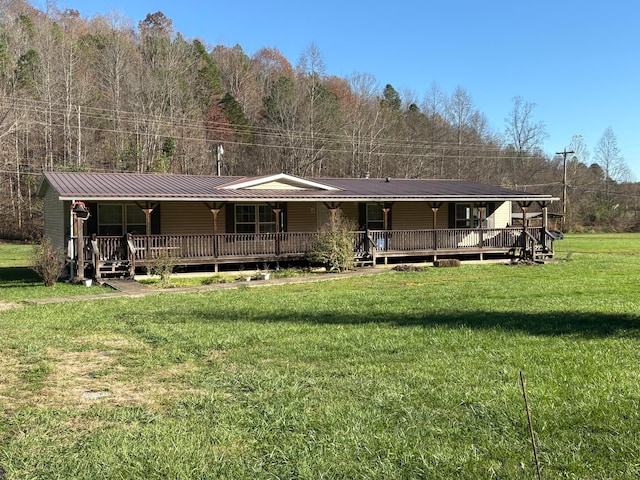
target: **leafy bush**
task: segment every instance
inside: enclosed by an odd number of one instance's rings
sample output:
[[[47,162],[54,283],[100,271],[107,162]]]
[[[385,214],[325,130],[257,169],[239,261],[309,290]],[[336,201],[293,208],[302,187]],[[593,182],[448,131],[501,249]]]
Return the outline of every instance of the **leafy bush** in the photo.
[[[319,239],[312,245],[307,253],[307,257],[310,262],[324,265],[328,271],[343,271],[351,269],[354,265],[354,236],[353,232],[357,229],[354,222],[344,217],[339,210],[321,229]]]
[[[65,266],[66,262],[65,254],[63,249],[53,249],[51,241],[48,237],[43,237],[39,244],[34,245],[33,252],[31,259],[31,269],[42,279],[45,286],[51,286],[55,285]]]
[[[171,283],[171,275],[172,275],[177,263],[177,255],[167,250],[163,250],[153,258],[153,259],[147,267],[147,271],[149,275],[156,275],[160,277],[162,287],[168,287]]]

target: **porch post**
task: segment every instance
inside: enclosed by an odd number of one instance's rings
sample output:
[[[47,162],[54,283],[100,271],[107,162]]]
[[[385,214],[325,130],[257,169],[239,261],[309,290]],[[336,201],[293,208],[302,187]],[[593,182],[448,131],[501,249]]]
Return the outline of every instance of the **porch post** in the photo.
[[[90,214],[86,206],[83,202],[75,201],[72,205],[71,211],[75,236],[75,251],[76,259],[74,276],[74,282],[77,283],[84,279],[85,259],[85,249],[83,233],[83,222],[89,218]]]
[[[332,223],[334,223],[336,218],[338,209],[340,208],[340,204],[338,203],[326,203],[325,201],[324,205],[326,206],[330,213],[330,219]]]
[[[218,208],[210,208],[210,210],[213,216],[213,234],[216,235],[217,235],[217,217],[220,211],[220,209]]]
[[[439,202],[437,203],[431,203],[432,217],[433,239],[432,238],[433,244],[433,250],[437,250],[437,215],[438,211],[442,204]],[[434,260],[436,259],[434,254]]]
[[[531,250],[532,251],[528,252],[527,246],[531,243],[528,233],[528,224],[527,213],[530,206],[532,202],[518,202],[518,204],[522,210],[522,219],[523,225],[522,230],[523,244],[522,246],[523,250],[523,254],[526,256],[529,252],[533,259],[535,247],[534,243],[531,246]]]
[[[275,215],[275,251],[276,255],[280,255],[280,214],[282,210],[281,208],[272,208],[273,211]]]
[[[213,256],[216,257],[218,256],[218,248],[217,227],[217,218],[221,208],[210,208],[213,218]],[[214,266],[214,270],[217,274],[218,268],[217,262]]]
[[[84,249],[83,226],[83,221],[78,215],[74,215],[74,221],[75,225],[74,228],[76,231],[76,253],[77,257],[76,270],[74,281],[76,283],[80,283],[83,278],[84,280]]]
[[[391,208],[387,206],[382,206],[383,216],[383,220],[384,240],[385,250],[388,250],[390,246],[388,229],[389,225],[388,216]],[[385,266],[387,263],[387,258],[385,255]]]
[[[484,206],[480,205],[476,208],[478,208],[479,218],[479,247],[482,249],[484,245],[483,244],[484,239],[483,220],[483,212]],[[480,255],[480,260],[482,261],[484,260],[483,256],[483,252],[481,250]]]
[[[542,234],[542,240],[541,242],[543,247],[546,251],[547,245],[547,241],[548,221],[548,211],[546,202],[544,202],[540,203],[540,204],[542,211],[542,217],[543,215],[542,222],[543,229]]]
[[[146,232],[144,233],[148,236],[151,235],[151,215],[154,209],[159,203],[152,205],[147,201],[142,205],[138,202],[135,204],[142,210],[145,215],[145,226]]]
[[[151,214],[153,210],[153,208],[145,207],[147,208],[141,208],[145,215],[146,229],[145,235],[146,234],[147,236],[151,235]]]
[[[382,206],[383,216],[383,228],[385,231],[388,230],[388,216],[389,212],[391,209],[390,207],[384,206],[383,208]]]

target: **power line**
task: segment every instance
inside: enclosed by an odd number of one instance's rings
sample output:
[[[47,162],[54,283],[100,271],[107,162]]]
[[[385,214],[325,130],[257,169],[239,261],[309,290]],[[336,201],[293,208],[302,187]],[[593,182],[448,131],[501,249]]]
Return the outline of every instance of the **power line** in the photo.
[[[176,136],[160,130],[184,130],[192,132],[194,128],[194,123],[200,123],[196,128],[202,135],[193,134],[181,135],[180,139],[208,143],[225,143],[240,146],[250,146],[268,148],[283,148],[282,144],[259,143],[236,140],[209,139],[206,134],[228,134],[241,135],[249,133],[267,140],[281,140],[287,134],[289,142],[287,148],[297,151],[307,151],[314,150],[314,146],[293,145],[292,142],[308,142],[315,140],[337,144],[338,148],[324,148],[329,153],[351,153],[355,149],[347,147],[354,144],[354,138],[343,134],[325,134],[301,130],[285,129],[278,129],[274,127],[256,126],[249,127],[242,125],[213,122],[202,125],[201,119],[185,116],[168,117],[164,115],[141,114],[137,112],[119,111],[111,109],[71,105],[69,109],[81,109],[82,119],[98,121],[107,121],[124,125],[124,128],[110,128],[81,125],[71,127],[75,130],[98,132],[156,138],[167,138]],[[465,152],[486,160],[514,160],[520,158],[515,155],[489,153],[505,148],[498,144],[490,145],[486,143],[470,142],[461,145],[453,141],[400,139],[370,135],[361,137],[362,143],[375,145],[375,150],[360,149],[360,151],[381,156],[393,155],[405,158],[423,158],[458,159],[459,153],[445,153],[445,150],[473,149],[478,148],[480,152]],[[13,101],[0,101],[0,106],[16,111],[31,110],[59,118],[67,115],[68,109],[61,105],[51,105],[43,101],[23,99]],[[64,123],[51,118],[50,123],[30,121],[43,126],[62,127]],[[428,148],[430,152],[406,152],[410,150]],[[146,126],[149,130],[139,129],[140,125]]]

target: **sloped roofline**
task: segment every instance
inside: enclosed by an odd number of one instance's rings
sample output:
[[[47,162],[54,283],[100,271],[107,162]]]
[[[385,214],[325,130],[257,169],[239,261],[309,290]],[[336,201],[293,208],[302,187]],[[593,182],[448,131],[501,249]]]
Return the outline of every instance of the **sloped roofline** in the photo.
[[[354,179],[338,178],[309,180],[285,174],[257,177],[226,177],[168,174],[105,173],[45,172],[36,195],[42,198],[49,187],[55,191],[59,200],[110,201],[170,201],[193,202],[199,201],[212,202],[328,202],[332,203],[349,202],[405,202],[409,201],[456,202],[523,201],[553,202],[559,199],[550,195],[530,193],[459,180],[383,179]],[[324,188],[278,189],[259,189],[245,187],[284,179],[289,182],[294,180],[304,185]]]
[[[248,177],[245,179],[234,181],[219,187],[221,189],[241,189],[253,187],[274,182],[284,182],[296,186],[328,191],[335,191],[340,189],[322,183],[316,182],[299,177],[283,173],[273,175],[256,177]]]

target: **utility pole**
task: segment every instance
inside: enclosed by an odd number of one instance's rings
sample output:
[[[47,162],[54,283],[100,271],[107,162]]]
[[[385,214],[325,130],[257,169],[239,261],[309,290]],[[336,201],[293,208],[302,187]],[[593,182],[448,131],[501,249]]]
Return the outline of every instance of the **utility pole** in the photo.
[[[573,151],[567,151],[566,146],[562,152],[556,152],[556,155],[563,155],[563,181],[562,204],[562,214],[563,212],[562,221],[562,231],[565,231],[566,212],[567,198],[567,155],[576,153]]]
[[[216,149],[216,174],[217,176],[221,176],[221,168],[222,156],[224,153],[224,149],[222,145],[218,145]]]

